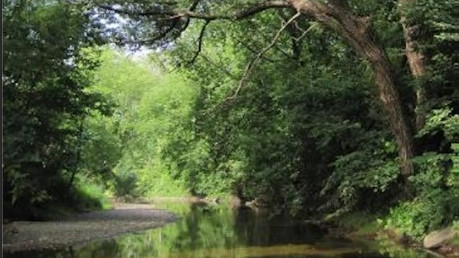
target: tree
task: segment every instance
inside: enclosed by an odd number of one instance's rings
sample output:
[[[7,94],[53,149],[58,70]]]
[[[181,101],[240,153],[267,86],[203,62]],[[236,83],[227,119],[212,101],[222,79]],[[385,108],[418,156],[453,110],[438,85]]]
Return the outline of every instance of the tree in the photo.
[[[82,170],[112,190],[117,197],[139,196],[150,197],[154,194],[164,196],[184,196],[188,194],[179,180],[173,180],[172,176],[175,172],[169,158],[164,155],[166,149],[170,144],[172,148],[181,149],[190,137],[190,113],[196,92],[183,75],[172,73],[166,73],[159,68],[159,64],[146,58],[133,58],[119,49],[105,47],[101,57],[101,64],[95,74],[94,84],[88,90],[94,93],[99,93],[112,101],[115,106],[113,116],[105,116],[99,112],[92,112],[90,117],[85,120],[84,128],[88,138],[82,151],[82,161],[80,166]]]
[[[96,94],[88,94],[85,90],[91,79],[91,72],[97,65],[97,59],[83,52],[85,47],[95,42],[97,38],[87,26],[89,19],[72,4],[49,1],[22,1],[7,1],[3,3],[4,31],[4,68],[2,77],[4,96],[3,144],[5,148],[3,169],[5,182],[4,201],[6,216],[38,216],[38,207],[44,208],[46,203],[56,203],[69,196],[72,186],[74,175],[78,167],[81,138],[80,122],[91,108],[104,110],[104,101]]]
[[[228,3],[223,3],[217,6],[208,1],[149,3],[148,1],[137,3],[99,2],[99,7],[109,13],[115,13],[127,16],[134,21],[142,21],[146,26],[135,36],[145,36],[145,34],[153,34],[153,37],[144,38],[136,42],[146,44],[159,41],[163,43],[174,39],[187,29],[191,20],[201,20],[205,21],[200,34],[197,54],[199,53],[206,27],[209,23],[218,20],[238,21],[249,18],[259,13],[273,9],[290,9],[298,12],[290,20],[290,22],[302,15],[309,17],[333,31],[349,44],[359,56],[367,61],[371,67],[375,77],[374,81],[379,91],[379,98],[387,116],[393,134],[398,145],[402,177],[406,178],[413,173],[413,164],[411,160],[414,156],[413,134],[410,121],[407,117],[408,112],[401,101],[398,88],[394,79],[393,68],[383,48],[371,33],[371,21],[368,17],[360,16],[354,13],[351,6],[345,1],[286,0],[282,1],[265,1],[257,3],[251,2],[237,5]],[[243,79],[235,92],[239,92],[243,85]],[[248,72],[256,61],[246,67]]]
[[[451,100],[447,95],[454,95],[454,91],[449,90],[445,91],[445,87],[454,87],[450,84],[456,81],[452,68],[441,67],[447,63],[457,63],[457,53],[451,50],[457,48],[458,43],[457,32],[459,28],[456,20],[457,10],[459,3],[456,1],[449,1],[433,2],[422,0],[399,0],[399,11],[406,45],[405,51],[411,74],[414,83],[416,104],[416,130],[419,132],[425,125],[427,116],[430,110],[434,107],[439,108],[438,103],[439,96],[445,97]]]
[[[426,76],[426,58],[424,54],[421,50],[419,42],[416,38],[416,34],[419,34],[419,31],[421,28],[419,24],[414,24],[409,22],[408,15],[407,13],[410,5],[414,5],[412,0],[401,0],[400,2],[402,15],[401,16],[401,23],[403,27],[403,32],[406,44],[405,50],[411,73],[415,80],[420,81]],[[416,129],[419,130],[425,125],[426,113],[424,105],[426,101],[426,91],[424,85],[418,85],[416,91]]]

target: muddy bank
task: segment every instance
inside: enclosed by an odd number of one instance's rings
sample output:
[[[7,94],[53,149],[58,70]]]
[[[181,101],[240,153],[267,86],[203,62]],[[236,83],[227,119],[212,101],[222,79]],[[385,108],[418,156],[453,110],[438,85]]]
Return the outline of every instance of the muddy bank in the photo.
[[[165,224],[176,220],[177,216],[169,212],[159,209],[154,209],[153,205],[145,204],[115,204],[114,209],[106,211],[98,211],[72,215],[61,220],[51,221],[20,221],[11,223],[4,225],[3,234],[3,252],[11,252],[31,250],[54,249],[72,246],[78,246],[83,245],[91,241],[103,239],[112,238],[122,234],[136,232],[161,226]]]

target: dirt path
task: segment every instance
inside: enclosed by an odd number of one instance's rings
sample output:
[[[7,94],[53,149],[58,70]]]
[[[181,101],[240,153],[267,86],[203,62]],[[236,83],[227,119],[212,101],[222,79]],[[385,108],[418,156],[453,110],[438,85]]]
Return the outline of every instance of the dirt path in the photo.
[[[29,250],[52,249],[70,246],[79,246],[94,240],[112,238],[121,234],[139,231],[154,228],[176,220],[177,216],[169,212],[158,209],[154,209],[152,205],[144,204],[115,204],[114,210],[92,212],[74,215],[59,221],[51,221],[37,222],[25,221],[15,222],[4,225],[3,236],[3,252],[12,252]]]

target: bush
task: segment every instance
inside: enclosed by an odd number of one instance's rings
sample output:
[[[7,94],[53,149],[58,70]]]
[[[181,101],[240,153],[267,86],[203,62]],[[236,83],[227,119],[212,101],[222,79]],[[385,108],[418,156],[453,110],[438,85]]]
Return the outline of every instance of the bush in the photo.
[[[104,191],[103,187],[86,178],[80,177],[75,185],[76,191],[77,206],[81,210],[106,209],[111,208],[111,204],[108,199]]]
[[[409,178],[416,197],[414,200],[403,202],[391,210],[386,220],[386,228],[395,228],[408,235],[416,239],[420,239],[428,232],[450,224],[459,218],[459,189],[458,185],[459,179],[459,164],[457,160],[459,148],[456,142],[458,134],[459,116],[452,114],[452,109],[444,108],[445,109],[433,110],[428,118],[426,126],[418,133],[417,137],[422,137],[436,134],[440,132],[444,137],[442,144],[445,151],[450,153],[427,152],[414,159],[417,173]]]
[[[433,199],[421,199],[419,198],[412,201],[403,202],[394,208],[391,209],[389,214],[385,221],[385,229],[396,229],[405,234],[417,240],[421,240],[424,235],[428,232],[437,229],[445,224],[445,215],[450,213],[446,211],[448,197],[443,193]]]
[[[138,192],[137,185],[137,175],[134,173],[121,173],[117,175],[116,176],[113,188],[114,194],[117,197],[135,198],[140,196],[142,194]]]
[[[327,199],[331,200],[322,208],[330,208],[339,213],[358,210],[377,211],[381,209],[381,202],[390,205],[390,200],[394,199],[397,193],[396,188],[399,172],[398,161],[394,158],[396,150],[394,143],[383,138],[374,137],[369,141],[363,141],[359,150],[338,157],[332,164],[333,172],[327,180],[325,185],[321,191],[322,196],[326,197],[332,195]]]
[[[428,232],[438,229],[451,223],[459,217],[459,191],[456,184],[458,175],[451,170],[451,162],[450,155],[429,153],[417,158],[416,162],[421,172],[409,178],[415,191],[417,196],[414,200],[403,202],[391,210],[386,220],[386,228],[395,228],[409,236],[419,240]]]

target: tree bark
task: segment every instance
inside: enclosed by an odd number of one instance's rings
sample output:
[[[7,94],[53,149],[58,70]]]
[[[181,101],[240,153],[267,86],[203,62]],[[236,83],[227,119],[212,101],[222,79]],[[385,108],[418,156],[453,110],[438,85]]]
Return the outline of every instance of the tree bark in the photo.
[[[416,33],[419,28],[415,25],[409,24],[409,23],[404,13],[408,7],[407,5],[411,4],[414,0],[400,0],[399,2],[401,6],[401,23],[403,27],[403,31],[406,44],[405,49],[406,55],[409,65],[411,73],[414,78],[418,83],[416,90],[416,110],[415,108],[416,116],[416,129],[420,131],[425,124],[426,111],[424,106],[427,98],[426,95],[426,91],[424,87],[421,83],[422,79],[426,74],[425,55],[420,51],[418,42],[415,38]]]
[[[311,16],[316,20],[338,33],[344,40],[348,42],[359,55],[370,63],[375,76],[375,82],[378,88],[379,96],[381,102],[389,121],[391,129],[398,145],[401,170],[401,175],[405,179],[413,173],[413,166],[412,159],[414,156],[414,148],[413,137],[409,121],[406,117],[402,103],[394,81],[390,63],[382,47],[377,44],[371,36],[368,30],[369,26],[369,21],[367,18],[354,16],[351,12],[345,9],[342,5],[336,6],[309,0],[289,0],[293,7],[305,14]]]

